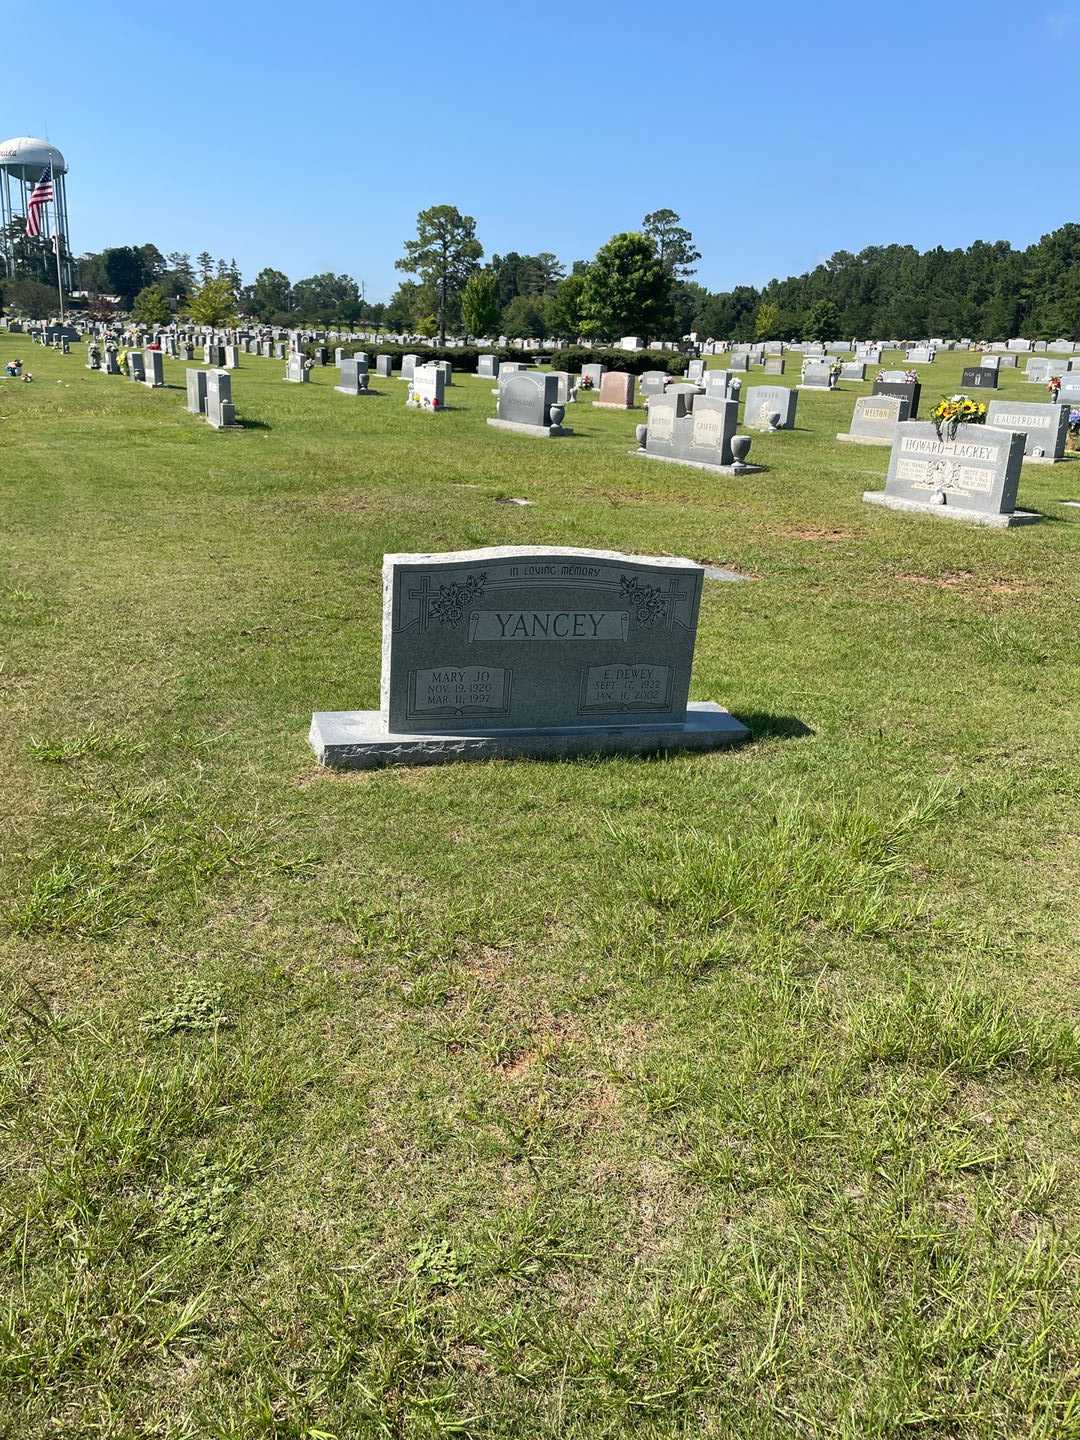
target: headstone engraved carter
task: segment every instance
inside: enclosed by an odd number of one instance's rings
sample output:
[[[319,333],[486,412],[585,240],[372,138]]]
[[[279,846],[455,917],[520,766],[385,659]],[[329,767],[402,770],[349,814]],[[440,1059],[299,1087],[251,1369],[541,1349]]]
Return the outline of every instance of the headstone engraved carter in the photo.
[[[639,435],[644,429],[644,447],[632,452],[637,457],[688,465],[699,469],[726,474],[753,474],[764,467],[747,465],[735,456],[733,444],[736,438],[738,402],[708,395],[693,395],[669,391],[665,395],[653,397],[650,403],[648,425],[639,429]],[[743,436],[742,453],[749,449],[749,437]]]
[[[939,438],[933,424],[909,420],[897,426],[884,491],[863,492],[864,501],[893,509],[922,512],[1002,528],[1038,521],[1039,514],[1014,509],[1024,449],[1024,434],[982,425],[958,425],[953,438]]]
[[[703,575],[702,567],[686,559],[635,557],[604,551],[534,547],[508,547],[437,555],[388,555],[384,558],[383,649],[380,711],[314,713],[310,741],[322,764],[355,768],[499,757],[718,748],[748,739],[749,730],[713,702],[687,703]]]

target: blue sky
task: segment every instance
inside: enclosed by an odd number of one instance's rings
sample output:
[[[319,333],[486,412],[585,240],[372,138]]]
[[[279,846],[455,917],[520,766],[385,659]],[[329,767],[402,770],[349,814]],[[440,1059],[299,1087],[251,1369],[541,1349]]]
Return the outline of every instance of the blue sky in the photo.
[[[985,0],[955,8],[923,0],[875,0],[871,3],[674,4],[671,0],[601,0],[557,6],[493,0],[415,0],[407,5],[260,3],[249,0],[147,7],[110,0],[34,0],[5,8],[0,136],[46,135],[66,153],[73,249],[152,241],[162,248],[236,257],[247,279],[269,264],[296,278],[326,270],[351,272],[373,300],[388,297],[401,277],[392,267],[421,207],[447,202],[474,216],[486,252],[554,250],[565,262],[588,257],[614,232],[637,227],[645,211],[665,206],[678,210],[703,252],[697,278],[714,290],[804,271],[834,251],[899,240],[924,248],[1002,238],[1023,246],[1080,212],[1070,154],[1054,142],[1055,126],[1069,127],[1080,69],[1080,1]]]

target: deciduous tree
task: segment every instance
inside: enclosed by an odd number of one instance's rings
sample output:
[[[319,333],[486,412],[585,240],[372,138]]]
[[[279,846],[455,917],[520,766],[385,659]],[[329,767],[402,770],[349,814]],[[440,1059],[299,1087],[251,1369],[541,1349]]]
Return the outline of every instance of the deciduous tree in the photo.
[[[652,335],[664,329],[669,319],[670,272],[661,263],[654,240],[635,231],[614,235],[598,252],[585,277],[581,308],[584,333],[611,339],[624,334]]]

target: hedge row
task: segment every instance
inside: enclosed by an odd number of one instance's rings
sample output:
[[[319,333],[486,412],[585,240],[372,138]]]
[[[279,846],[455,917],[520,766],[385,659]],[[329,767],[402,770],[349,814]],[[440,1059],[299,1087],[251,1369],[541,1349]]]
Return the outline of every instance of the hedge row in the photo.
[[[388,354],[394,357],[395,369],[399,369],[402,355],[417,354],[425,361],[448,361],[456,372],[477,373],[479,354],[495,354],[500,360],[536,363],[539,358],[553,368],[578,374],[585,363],[599,363],[609,370],[622,370],[638,375],[650,370],[662,370],[675,376],[686,373],[688,359],[686,355],[668,351],[629,352],[604,348],[568,347],[552,351],[523,351],[510,348],[448,347],[427,347],[421,348],[390,344],[377,346],[371,342],[350,342],[341,347],[345,355],[350,357],[361,351],[367,353],[373,367],[376,354]],[[308,343],[304,348],[309,356],[314,356],[316,344]],[[335,347],[327,344],[331,357]]]

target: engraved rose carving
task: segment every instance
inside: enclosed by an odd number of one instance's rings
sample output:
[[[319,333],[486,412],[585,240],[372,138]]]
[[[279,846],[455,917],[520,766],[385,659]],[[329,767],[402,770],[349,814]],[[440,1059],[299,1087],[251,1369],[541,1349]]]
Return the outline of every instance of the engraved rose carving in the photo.
[[[636,578],[623,576],[620,580],[620,591],[623,598],[631,604],[638,622],[647,627],[656,623],[664,614],[665,602],[660,587],[641,584]]]
[[[486,571],[476,575],[471,575],[463,582],[452,582],[448,584],[440,584],[438,594],[430,602],[430,611],[432,616],[444,625],[455,627],[461,624],[469,604],[483,594],[487,580]]]

